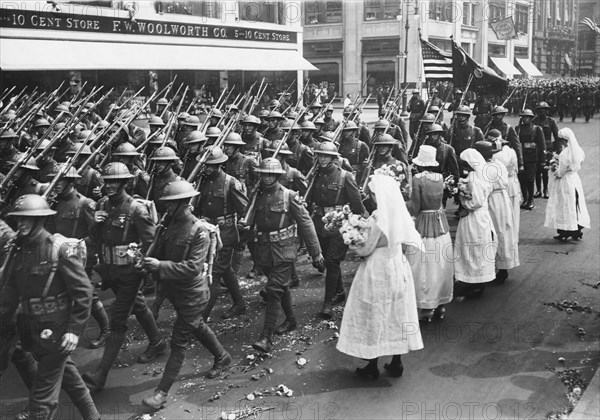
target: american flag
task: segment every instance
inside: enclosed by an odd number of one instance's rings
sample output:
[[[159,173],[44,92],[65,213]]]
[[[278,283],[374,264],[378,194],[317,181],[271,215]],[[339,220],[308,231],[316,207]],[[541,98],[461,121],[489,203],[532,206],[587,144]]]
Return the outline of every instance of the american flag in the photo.
[[[422,53],[424,67],[425,77],[427,81],[452,81],[453,77],[452,53],[443,51],[434,45],[425,40],[421,39]]]

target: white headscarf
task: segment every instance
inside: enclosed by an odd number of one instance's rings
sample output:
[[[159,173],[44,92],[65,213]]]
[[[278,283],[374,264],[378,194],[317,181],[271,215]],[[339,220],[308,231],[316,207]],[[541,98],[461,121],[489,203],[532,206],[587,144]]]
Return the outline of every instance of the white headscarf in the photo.
[[[485,178],[485,170],[486,162],[482,155],[474,148],[469,148],[460,153],[460,158],[469,164],[474,171],[474,174],[484,181]]]
[[[417,231],[411,216],[407,209],[406,205],[398,184],[396,180],[389,176],[380,174],[374,174],[369,183],[369,188],[375,195],[377,203],[377,208],[376,223],[378,227],[385,235],[388,241],[388,246],[395,254],[402,244],[409,244],[419,247],[422,241],[420,234]]]
[[[565,159],[564,161],[565,165],[573,171],[580,171],[581,165],[585,158],[585,153],[579,145],[577,140],[573,132],[570,128],[565,127],[558,131],[558,137],[561,138],[566,139],[568,143],[566,148],[560,153],[561,158]]]

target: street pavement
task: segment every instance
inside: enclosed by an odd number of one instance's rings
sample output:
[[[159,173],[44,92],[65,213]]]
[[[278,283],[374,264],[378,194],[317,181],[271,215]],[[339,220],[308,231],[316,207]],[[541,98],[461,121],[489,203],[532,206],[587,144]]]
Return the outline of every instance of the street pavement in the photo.
[[[504,285],[488,287],[481,298],[447,305],[446,317],[421,326],[425,348],[402,357],[405,369],[402,378],[391,378],[383,370],[384,358],[380,359],[381,378],[377,381],[353,377],[354,369],[366,363],[337,352],[335,336],[343,311],[339,307],[332,323],[322,323],[316,317],[324,293],[322,277],[304,257],[298,267],[302,285],[293,292],[300,329],[276,340],[273,353],[265,359],[251,349],[250,344],[259,337],[264,311],[258,292],[261,282],[241,279],[249,307],[247,314],[232,321],[222,321],[219,317],[230,304],[229,298],[221,298],[213,313],[211,325],[233,357],[233,367],[220,379],[206,380],[204,375],[213,363],[208,353],[198,342],[190,345],[182,374],[170,392],[169,405],[158,413],[143,417],[146,412],[140,401],[158,385],[166,355],[145,366],[134,362],[147,345],[135,318],[131,318],[128,344],[110,373],[106,389],[93,396],[104,419],[219,419],[223,411],[260,406],[271,409],[257,416],[262,419],[479,419],[555,418],[571,408],[579,386],[586,400],[598,398],[598,380],[593,388],[586,390],[600,363],[599,243],[599,148],[600,120],[597,115],[588,125],[581,120],[559,124],[573,129],[587,156],[580,173],[593,228],[584,230],[583,241],[560,243],[553,239],[555,231],[543,227],[546,200],[537,198],[535,210],[521,212],[520,252],[521,266],[510,271],[510,277]],[[0,380],[2,418],[10,418],[24,406],[27,391],[15,370],[11,368]],[[92,370],[98,362],[103,350],[88,350],[83,347],[98,331],[91,320],[82,345],[74,354],[74,360],[81,371]],[[343,266],[344,285],[349,289],[359,262],[350,252]],[[167,337],[174,321],[173,311],[167,303],[160,315],[159,326]],[[78,415],[63,392],[58,419],[77,419]],[[294,391],[291,397],[275,395],[272,389],[282,384]],[[453,234],[456,229],[455,206],[449,204],[447,212]],[[570,312],[558,309],[563,301],[576,302],[576,309]],[[104,302],[110,307],[111,294],[101,292]],[[262,396],[250,401],[245,396],[260,391]],[[249,258],[240,272],[244,275],[250,266]],[[297,363],[299,357],[307,361],[303,367]],[[510,124],[516,124],[516,118],[508,117]]]

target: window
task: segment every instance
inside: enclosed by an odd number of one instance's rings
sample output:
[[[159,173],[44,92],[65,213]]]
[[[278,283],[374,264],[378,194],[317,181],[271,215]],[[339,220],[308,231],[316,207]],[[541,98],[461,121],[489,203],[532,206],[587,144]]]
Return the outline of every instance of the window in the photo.
[[[441,39],[433,38],[429,37],[428,41],[442,50],[447,52],[451,52],[452,50],[452,41],[447,39]],[[466,52],[470,51],[467,49],[465,49]]]
[[[239,5],[240,19],[253,22],[264,22],[269,23],[284,24],[285,20],[283,2],[277,1],[252,1],[250,2],[240,2]]]
[[[198,0],[194,1],[155,1],[155,9],[157,13],[181,14],[206,17],[211,18],[220,18],[221,14],[221,7],[219,2],[213,1]]]
[[[323,42],[308,42],[304,43],[304,55],[307,57],[327,57],[338,56],[342,55],[343,51],[343,41],[327,41]]]
[[[488,54],[489,56],[500,57],[505,57],[506,55],[506,49],[504,45],[497,45],[491,44],[489,45]]]
[[[365,0],[364,17],[365,21],[380,20],[395,20],[397,16],[401,14],[400,9],[400,2],[397,0],[394,1],[390,0]]]
[[[544,19],[542,18],[544,13],[543,4],[542,0],[536,0],[535,7],[537,30],[539,31],[543,30],[543,27]]]
[[[515,24],[515,29],[517,33],[524,33],[524,34],[528,33],[528,26],[529,18],[528,20],[529,9],[527,5],[517,4],[515,11],[515,19],[514,17]]]
[[[461,43],[461,47],[467,54],[472,55],[472,44],[463,42]]]
[[[453,18],[454,14],[454,8],[456,5],[454,1],[448,0],[429,0],[429,19],[439,21],[454,22]]]
[[[378,39],[364,40],[363,38],[362,45],[362,51],[363,55],[367,56],[382,55],[399,55],[399,46],[400,48],[399,37],[394,39]]]
[[[528,58],[528,47],[515,47],[514,50],[514,56],[520,58]]]
[[[305,25],[329,23],[338,23],[342,22],[342,1],[311,0],[305,3]]]
[[[490,24],[502,18],[506,17],[506,2],[503,0],[492,0],[489,4],[489,20]]]
[[[596,33],[588,28],[586,26],[585,30],[578,31],[579,40],[578,41],[579,49],[583,51],[591,51],[595,50],[595,45]]]
[[[462,11],[463,17],[463,25],[470,26],[474,26],[473,9],[473,5],[472,3],[464,2],[463,5]]]

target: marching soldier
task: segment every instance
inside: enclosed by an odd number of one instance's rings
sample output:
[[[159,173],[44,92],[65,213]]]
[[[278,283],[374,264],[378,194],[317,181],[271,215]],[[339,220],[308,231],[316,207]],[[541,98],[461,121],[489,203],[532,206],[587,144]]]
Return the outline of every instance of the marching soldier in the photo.
[[[148,199],[155,202],[158,214],[163,214],[166,210],[163,205],[158,199],[162,196],[165,188],[169,183],[182,179],[173,171],[173,166],[179,159],[177,155],[173,149],[168,147],[159,147],[149,158],[153,165],[152,174],[148,196]]]
[[[266,130],[263,135],[266,139],[270,141],[279,140],[284,137],[284,132],[280,126],[285,119],[285,118],[280,112],[276,111],[271,111],[267,118],[268,126]]]
[[[365,213],[358,187],[351,174],[340,168],[333,160],[339,156],[336,146],[330,142],[324,142],[316,151],[318,163],[318,171],[313,182],[314,188],[308,193],[307,202],[314,210],[312,216],[325,261],[326,272],[325,279],[325,293],[323,306],[320,312],[320,316],[325,319],[331,318],[333,305],[345,301],[345,295],[340,266],[345,257],[348,247],[344,242],[339,232],[330,232],[325,229],[322,217],[328,212],[342,209],[343,205],[349,204],[353,213],[358,214]]]
[[[521,121],[516,131],[523,149],[523,162],[524,170],[519,173],[519,179],[524,200],[521,206],[522,209],[531,210],[534,208],[534,184],[538,166],[544,165],[545,159],[545,141],[542,129],[538,126],[531,123],[534,116],[533,111],[526,109],[520,113]]]
[[[307,146],[314,152],[315,148],[319,145],[319,142],[313,137],[313,133],[315,133],[317,129],[313,122],[309,121],[304,121],[300,125],[302,132],[300,140],[303,144]]]
[[[94,215],[96,203],[91,199],[80,194],[75,188],[74,182],[81,177],[72,166],[56,185],[53,191],[56,195],[55,210],[57,214],[47,220],[47,228],[52,233],[57,233],[67,237],[85,241],[88,252],[88,256],[85,268],[89,279],[96,259],[95,252],[89,234],[94,224]],[[103,347],[109,332],[109,319],[105,309],[94,288],[92,288],[91,314],[98,324],[100,330],[98,337],[90,342],[89,347],[93,349]]]
[[[407,164],[408,158],[406,154],[406,150],[401,135],[401,133],[397,126],[390,126],[390,122],[386,120],[382,119],[375,124],[372,138],[374,143],[381,135],[388,134],[393,137],[396,141],[393,146],[392,155],[397,159]]]
[[[557,102],[557,107],[559,119],[559,122],[563,122],[563,119],[567,111],[568,106],[569,102],[569,94],[567,89],[563,87],[559,89],[559,90]]]
[[[247,156],[241,153],[241,149],[246,145],[239,134],[231,132],[223,142],[223,150],[228,159],[225,163],[225,173],[236,178],[242,184],[244,195],[251,196],[256,183],[254,170],[258,167],[258,163],[254,157]]]
[[[376,148],[373,160],[373,169],[378,169],[385,165],[391,166],[392,165],[402,165],[406,168],[406,163],[394,158],[393,153],[394,148],[397,146],[398,141],[389,134],[385,133],[375,139],[373,145]]]
[[[222,279],[232,298],[234,304],[221,316],[225,320],[245,313],[246,306],[241,293],[238,280],[232,268],[232,256],[239,242],[238,217],[244,214],[249,201],[244,193],[242,184],[235,178],[225,173],[220,166],[229,159],[219,147],[213,146],[203,172],[199,199],[194,214],[215,225],[219,226],[223,246],[218,253],[213,269],[213,282],[210,288],[210,299],[203,312],[203,318],[207,320],[220,294],[221,284]]]
[[[576,87],[572,87],[568,95],[568,109],[572,119],[572,122],[575,122],[579,112],[580,108],[580,98],[579,93]]]
[[[152,242],[155,231],[155,223],[145,205],[131,197],[126,191],[126,184],[133,176],[123,163],[113,162],[106,165],[102,173],[106,195],[97,204],[94,216],[95,227],[91,232],[94,243],[98,252],[100,265],[96,269],[102,277],[102,287],[111,289],[115,295],[115,301],[111,307],[110,322],[110,333],[107,338],[101,362],[93,372],[84,374],[83,377],[89,389],[93,391],[103,389],[109,372],[125,339],[129,314],[133,312],[149,339],[149,346],[138,358],[138,363],[148,363],[167,351],[167,343],[163,340],[154,318],[139,289],[143,279],[142,271],[136,268],[127,254],[130,243],[137,243],[144,253]]]
[[[341,157],[347,159],[352,168],[353,174],[357,181],[362,180],[369,155],[369,149],[367,145],[356,137],[358,130],[358,126],[353,121],[349,121],[342,130],[340,145],[338,151]]]
[[[130,180],[127,184],[126,191],[128,195],[137,195],[141,197],[146,197],[148,193],[150,181],[150,175],[138,166],[137,166],[135,161],[138,160],[141,155],[133,144],[126,142],[116,147],[112,154],[113,161],[122,163],[126,165],[131,176]]]
[[[537,167],[536,178],[536,185],[537,191],[533,198],[538,198],[542,197],[546,199],[549,198],[548,193],[548,171],[546,165],[552,157],[553,145],[552,136],[555,142],[558,138],[558,128],[554,119],[548,116],[550,105],[545,102],[541,102],[536,106],[537,116],[532,120],[532,124],[541,127],[544,134],[545,144],[545,163]]]
[[[333,105],[328,105],[325,111],[324,116],[324,125],[322,129],[324,131],[335,131],[340,122],[337,121],[332,117],[334,109]]]
[[[292,122],[286,121],[282,129],[286,131],[291,131],[290,135],[287,138],[287,144],[292,154],[287,161],[289,165],[296,168],[305,175],[309,172],[313,165],[314,161],[314,154],[312,149],[304,144],[300,141],[301,131],[301,127],[297,124],[292,127]]]
[[[37,361],[37,370],[34,375],[27,409],[16,418],[23,419],[31,418],[49,420],[54,418],[58,410],[60,388],[63,384],[86,420],[96,420],[100,418],[93,401],[70,357],[76,347],[90,313],[92,287],[86,276],[84,268],[85,248],[81,242],[49,233],[44,227],[45,218],[56,214],[48,205],[45,199],[37,195],[26,195],[18,199],[14,209],[8,216],[15,216],[20,242],[9,267],[4,289],[0,297],[0,324],[4,342],[6,340],[4,327],[10,323],[20,303],[22,312],[17,316],[23,349],[32,353]]]
[[[482,130],[484,130],[492,119],[491,115],[492,107],[491,103],[483,93],[479,93],[472,112],[475,117],[474,121],[474,125]]]
[[[432,124],[436,122],[436,118],[434,114],[430,113],[425,113],[420,121],[420,128],[418,128],[416,132],[408,152],[409,156],[413,157],[423,143],[425,139],[427,131]]]
[[[206,132],[207,141],[206,146],[212,146],[221,135],[222,133],[221,129],[217,127],[209,127]]]
[[[412,96],[407,106],[407,110],[410,114],[409,119],[409,133],[410,137],[414,139],[418,128],[420,119],[422,118],[426,110],[424,101],[420,97],[419,90],[416,89],[412,91]]]
[[[268,145],[268,141],[260,135],[258,129],[261,123],[260,119],[253,115],[247,115],[242,121],[242,139],[244,143],[241,150],[243,154],[254,157],[258,161],[261,159],[264,148]]]
[[[508,110],[501,106],[495,106],[492,111],[492,121],[489,126],[489,130],[496,129],[501,133],[502,138],[506,140],[511,148],[516,152],[518,161],[519,171],[523,171],[523,152],[519,138],[514,128],[509,124],[503,120]]]
[[[294,264],[297,258],[298,234],[302,238],[313,261],[313,266],[322,267],[324,262],[314,226],[298,195],[279,184],[278,179],[284,172],[278,160],[271,158],[262,160],[259,170],[261,183],[256,202],[256,213],[254,217],[254,225],[256,232],[256,240],[253,257],[257,266],[261,268],[267,277],[266,292],[267,305],[264,324],[259,340],[252,345],[254,349],[266,353],[271,351],[273,334],[283,334],[296,328],[297,323],[293,308],[293,304],[289,287]],[[284,310],[285,319],[283,323],[277,326],[280,308]]]
[[[359,127],[358,138],[370,147],[372,141],[370,132],[366,124],[360,118],[360,114],[361,110],[352,105],[346,106],[343,111],[343,116],[345,120],[350,121],[354,121]],[[408,139],[408,133],[406,129],[405,125],[401,117],[398,122],[394,121],[392,122],[397,125],[401,128],[403,135],[403,139]]]
[[[436,150],[436,160],[439,165],[432,169],[436,172],[440,172],[445,180],[449,175],[453,175],[454,179],[458,180],[460,174],[457,156],[453,147],[442,141],[442,137],[444,133],[443,128],[438,124],[433,124],[429,129],[424,144],[434,147]],[[443,203],[445,207],[447,197],[447,192],[444,191]]]
[[[460,106],[454,111],[455,121],[451,135],[452,142],[451,145],[454,149],[457,156],[459,156],[465,150],[469,148],[473,148],[476,142],[485,140],[481,129],[479,127],[469,124],[469,120],[471,112],[468,106]]]
[[[101,188],[102,190],[103,183],[99,172],[90,164],[85,167],[82,172],[80,177],[76,178],[74,182],[75,189],[82,195],[96,200],[102,197]],[[89,146],[85,145],[79,155],[73,166],[79,169],[83,163],[92,153],[92,152]],[[74,148],[66,154],[69,156],[74,156],[81,144],[76,144]]]
[[[169,102],[166,98],[160,98],[156,103],[156,111],[155,115],[163,120],[164,124],[165,123],[170,120],[170,119],[172,115],[171,111],[167,109]]]
[[[10,128],[3,131],[0,135],[0,173],[7,174],[13,166],[20,159],[21,153],[15,148],[13,144],[14,140],[18,138],[17,134]]]
[[[594,108],[594,95],[589,86],[586,85],[583,90],[581,97],[581,108],[582,108],[586,123],[589,123],[589,119],[592,117]]]
[[[186,181],[178,180],[167,185],[161,198],[169,214],[170,219],[164,232],[157,239],[155,257],[144,257],[143,267],[156,275],[159,284],[165,285],[161,288],[173,305],[176,315],[171,336],[171,351],[159,384],[152,396],[143,399],[143,404],[157,410],[166,406],[168,393],[180,373],[189,341],[192,336],[201,343],[214,357],[214,364],[205,376],[210,379],[218,377],[231,362],[231,356],[223,347],[214,333],[204,321],[202,315],[209,298],[209,274],[204,268],[205,263],[210,264],[215,251],[217,231],[215,227],[193,216],[189,207],[190,199],[198,194],[194,187]]]
[[[40,155],[36,160],[36,164],[39,169],[36,173],[36,179],[40,182],[49,182],[52,178],[52,174],[56,174],[58,169],[58,165],[57,161],[53,159],[53,149],[42,156]],[[45,138],[40,144],[37,149],[40,153],[47,149],[51,141]]]
[[[195,165],[196,160],[202,151],[203,145],[207,142],[207,138],[200,130],[195,130],[190,133],[185,144],[186,144],[185,151],[182,164],[182,169],[180,173],[181,177],[185,179],[190,175]]]

